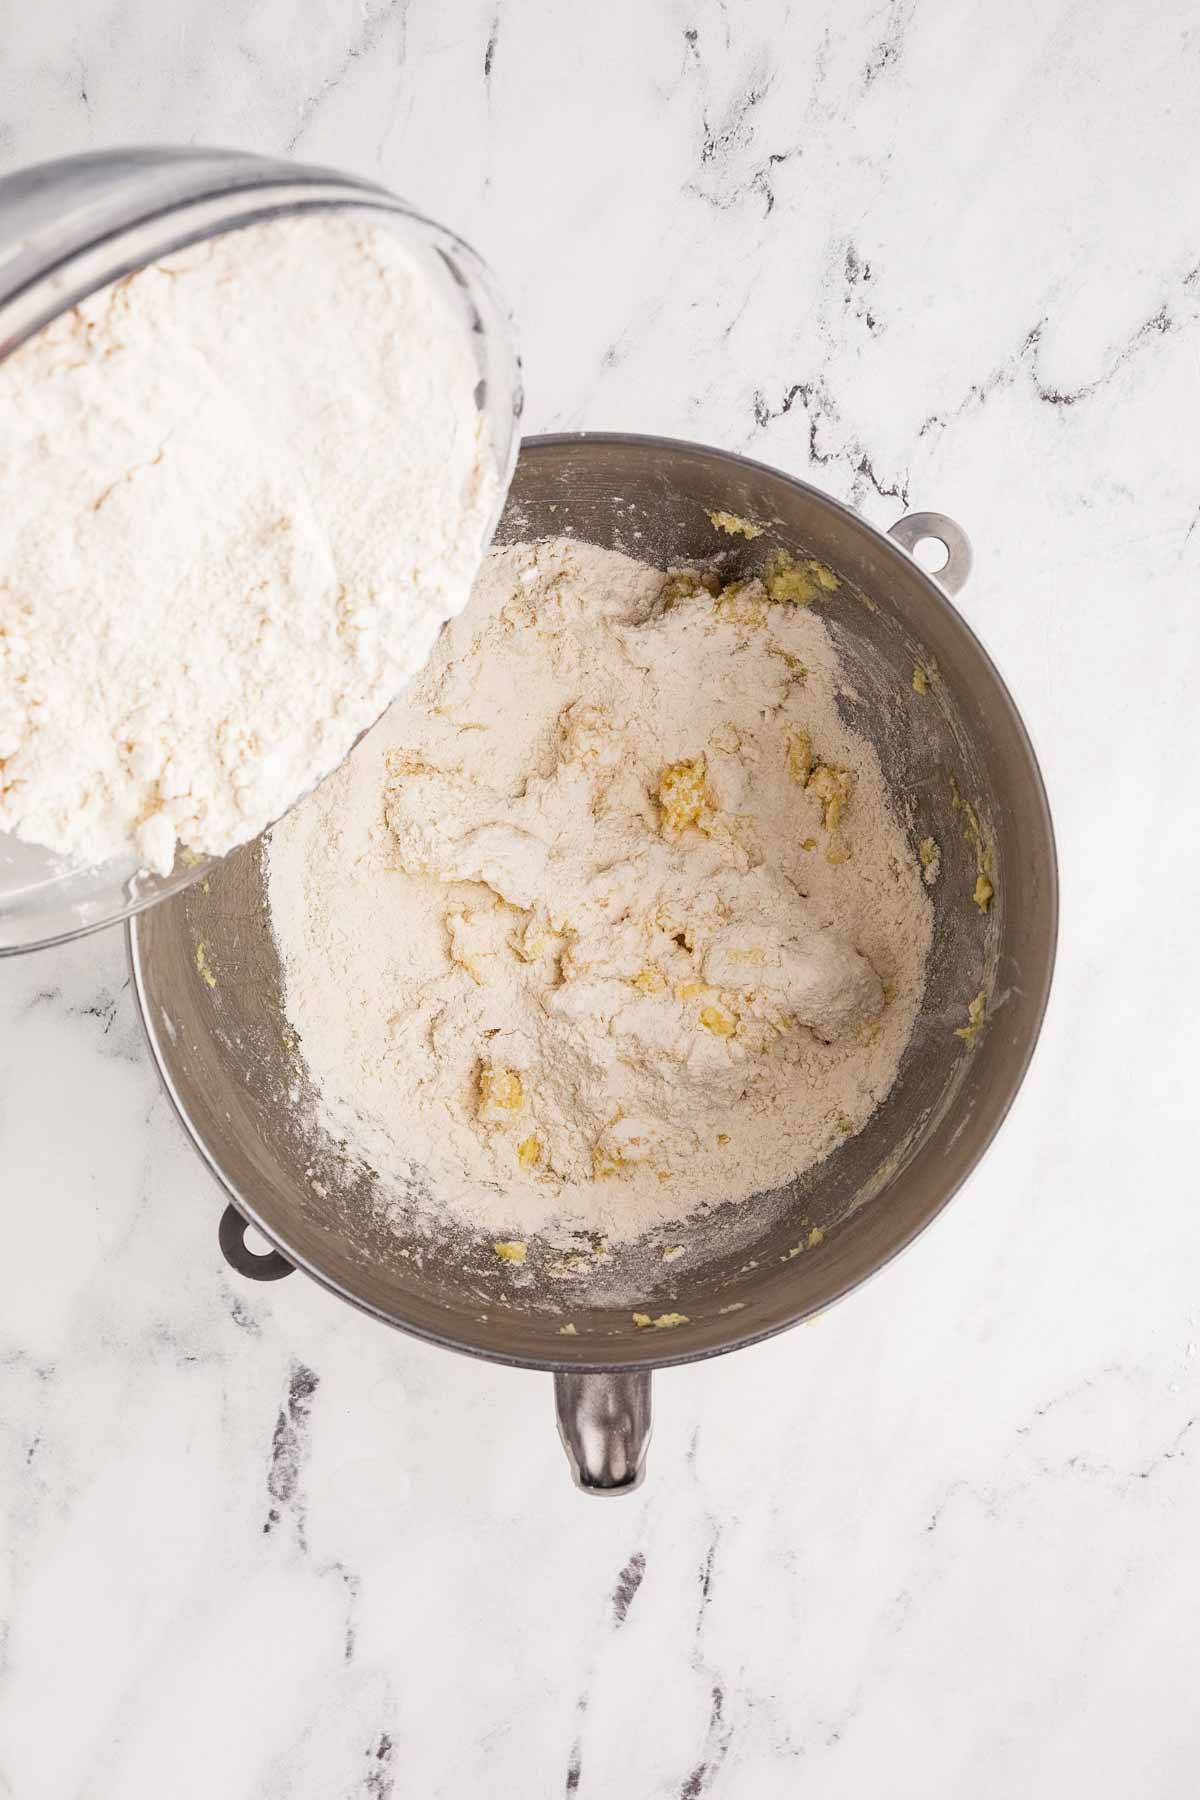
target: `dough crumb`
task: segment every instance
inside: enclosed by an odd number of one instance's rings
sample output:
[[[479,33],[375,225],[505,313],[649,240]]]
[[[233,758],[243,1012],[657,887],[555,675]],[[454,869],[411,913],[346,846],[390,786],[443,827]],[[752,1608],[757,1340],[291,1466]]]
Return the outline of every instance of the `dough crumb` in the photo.
[[[658,787],[658,798],[662,813],[662,832],[669,839],[678,838],[688,827],[697,823],[709,803],[706,781],[706,759],[702,755],[691,761],[682,761],[669,765],[662,773]]]
[[[981,912],[986,914],[996,890],[993,849],[973,805],[961,794],[956,778],[950,777],[951,804],[955,810],[961,812],[964,818],[963,836],[974,852],[976,864],[976,878],[972,895],[975,904]]]
[[[788,767],[792,780],[802,788],[807,786],[813,773],[814,763],[812,740],[809,731],[802,729],[798,729],[788,733]]]
[[[814,559],[797,560],[785,551],[781,550],[773,553],[768,561],[765,582],[766,593],[772,601],[807,606],[838,589],[841,585],[838,577],[824,565]]]
[[[974,1043],[985,1022],[986,1004],[986,993],[982,990],[969,1004],[967,1009],[968,1025],[955,1029],[955,1035],[970,1046]]]
[[[490,1062],[480,1062],[478,1076],[477,1116],[482,1123],[502,1125],[511,1123],[514,1115],[523,1110],[525,1099],[522,1079],[518,1072]]]
[[[763,535],[764,528],[728,511],[719,510],[707,512],[713,527],[731,536],[739,535],[751,540]]]
[[[198,973],[207,987],[214,989],[217,984],[216,977],[208,963],[207,956],[207,948],[204,942],[200,940],[197,944],[195,955],[195,965]]]

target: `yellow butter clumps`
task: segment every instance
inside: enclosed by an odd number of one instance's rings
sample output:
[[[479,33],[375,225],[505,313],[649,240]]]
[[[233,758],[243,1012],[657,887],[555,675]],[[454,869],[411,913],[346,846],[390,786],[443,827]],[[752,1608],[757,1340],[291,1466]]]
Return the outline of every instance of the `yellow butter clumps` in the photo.
[[[660,778],[658,797],[662,810],[661,829],[666,838],[678,838],[686,828],[698,821],[708,802],[705,758],[701,756],[693,761],[682,761],[668,765]]]
[[[485,1124],[508,1124],[514,1115],[520,1112],[524,1104],[524,1090],[519,1072],[491,1062],[482,1062],[479,1069],[478,1086],[477,1117]]]
[[[687,569],[670,571],[660,592],[660,599],[664,609],[669,610],[678,600],[691,598],[708,591],[703,577],[698,571]]]
[[[737,1028],[737,1020],[717,1006],[707,1005],[700,1010],[699,1019],[702,1026],[715,1035],[721,1037],[733,1036]]]
[[[666,987],[666,980],[659,969],[651,965],[646,965],[633,980],[633,985],[645,994],[651,995],[662,992]]]
[[[789,775],[796,784],[802,787],[806,787],[813,772],[814,761],[811,735],[806,729],[789,731],[787,743],[787,760]]]
[[[974,902],[981,912],[987,912],[995,892],[994,876],[994,859],[992,847],[986,836],[975,808],[961,793],[956,780],[952,776],[950,781],[951,801],[953,808],[964,815],[963,836],[974,852],[977,874],[973,895]]]
[[[827,831],[834,832],[840,823],[848,802],[852,786],[852,778],[848,772],[836,769],[823,763],[818,763],[813,767],[805,784],[806,790],[815,794],[823,802],[823,823]]]
[[[777,551],[770,559],[764,579],[768,596],[772,601],[805,606],[838,589],[841,583],[829,568],[814,559],[797,560],[785,551]]]
[[[521,1141],[517,1146],[517,1160],[521,1167],[527,1168],[535,1166],[539,1161],[541,1154],[541,1145],[536,1136],[530,1135]]]
[[[731,536],[741,535],[750,540],[762,536],[764,528],[728,511],[721,510],[711,511],[707,515],[715,528]]]
[[[984,1024],[986,1011],[986,996],[983,990],[969,1004],[967,1009],[968,1025],[956,1029],[955,1035],[969,1045],[973,1044]]]
[[[812,793],[823,803],[823,826],[830,835],[825,854],[828,864],[837,865],[849,860],[851,852],[840,833],[840,826],[853,790],[854,778],[850,772],[818,762],[813,767],[805,785],[805,791]]]

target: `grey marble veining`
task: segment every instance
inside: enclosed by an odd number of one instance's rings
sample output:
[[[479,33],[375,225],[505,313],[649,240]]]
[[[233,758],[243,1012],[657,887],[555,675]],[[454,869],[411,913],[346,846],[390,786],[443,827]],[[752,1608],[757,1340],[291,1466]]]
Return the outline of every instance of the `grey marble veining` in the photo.
[[[99,0],[88,7],[7,9],[0,79],[0,166],[118,141],[199,141],[287,152],[378,176],[474,241],[496,268],[521,320],[532,430],[588,426],[694,435],[801,473],[882,524],[917,506],[949,511],[973,536],[977,570],[960,603],[1010,678],[1043,756],[1063,853],[1065,917],[1058,984],[1038,1059],[1008,1127],[965,1194],[907,1258],[814,1325],[753,1351],[662,1377],[647,1488],[629,1503],[593,1506],[573,1494],[554,1433],[548,1380],[475,1365],[385,1332],[297,1278],[266,1289],[238,1283],[216,1253],[217,1192],[180,1137],[138,1038],[117,934],[0,966],[0,1794],[95,1800],[379,1800],[479,1793],[752,1800],[789,1796],[1191,1795],[1200,1748],[1193,1688],[1200,1641],[1200,1235],[1195,1158],[1197,572],[1200,568],[1200,235],[1195,204],[1200,28],[1185,5],[817,3],[617,0],[596,9],[510,0],[299,5],[293,0]]]

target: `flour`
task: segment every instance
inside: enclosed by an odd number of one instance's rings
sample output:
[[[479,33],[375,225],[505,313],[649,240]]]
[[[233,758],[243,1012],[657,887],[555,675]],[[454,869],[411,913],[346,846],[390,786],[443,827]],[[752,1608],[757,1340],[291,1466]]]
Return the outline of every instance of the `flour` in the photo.
[[[251,226],[182,250],[84,300],[0,363],[0,827],[88,865],[123,856],[166,874],[179,841],[190,851],[219,854],[257,834],[336,763],[426,659],[443,620],[464,604],[496,499],[496,477],[473,397],[478,373],[456,305],[393,230],[363,214],[325,213]]]
[[[827,629],[813,610],[770,602],[758,581],[719,597],[614,553],[559,539],[491,553],[466,611],[448,627],[427,669],[339,771],[271,834],[269,908],[285,971],[285,1006],[319,1102],[314,1120],[386,1180],[415,1165],[426,1172],[443,1216],[504,1240],[583,1228],[623,1242],[667,1221],[785,1183],[863,1125],[889,1090],[919,1005],[932,918],[919,867],[890,808],[875,752],[839,718],[840,669]]]

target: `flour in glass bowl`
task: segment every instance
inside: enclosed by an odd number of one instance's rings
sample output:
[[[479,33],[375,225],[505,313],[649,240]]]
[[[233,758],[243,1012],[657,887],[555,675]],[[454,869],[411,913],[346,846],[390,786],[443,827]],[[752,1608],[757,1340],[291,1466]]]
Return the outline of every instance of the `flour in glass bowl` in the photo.
[[[837,703],[844,679],[832,640],[794,571],[770,592],[756,579],[712,593],[694,576],[670,576],[616,553],[563,539],[490,552],[466,611],[449,625],[428,667],[336,774],[271,833],[268,902],[284,973],[284,1007],[316,1102],[307,1120],[402,1194],[416,1172],[444,1222],[493,1235],[503,1255],[534,1234],[592,1232],[614,1243],[787,1182],[862,1127],[889,1091],[920,1005],[932,917],[921,869],[891,808],[875,749],[845,725]]]
[[[0,362],[0,828],[84,866],[122,857],[165,875],[177,850],[219,854],[253,837],[330,770],[426,660],[442,622],[465,603],[498,496],[494,456],[473,397],[478,374],[462,311],[395,230],[362,212],[322,212],[247,226],[173,253],[82,301]]]

